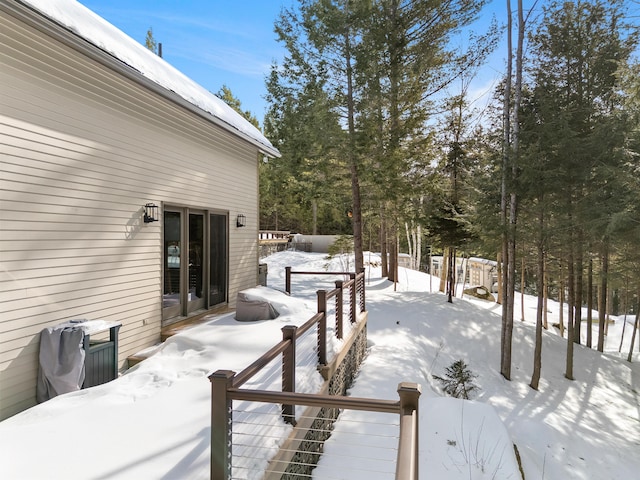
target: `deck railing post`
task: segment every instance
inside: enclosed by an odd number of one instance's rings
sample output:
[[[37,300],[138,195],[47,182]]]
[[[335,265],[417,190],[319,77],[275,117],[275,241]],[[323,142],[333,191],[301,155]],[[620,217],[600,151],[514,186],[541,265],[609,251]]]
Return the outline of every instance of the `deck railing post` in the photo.
[[[398,385],[398,392],[400,399],[400,430],[396,469],[396,480],[417,480],[419,477],[418,467],[419,463],[418,453],[419,449],[418,427],[419,423],[419,399],[421,392],[420,385],[416,383],[404,382]]]
[[[288,266],[286,267],[285,268],[285,292],[289,294],[291,293],[291,268],[293,267]]]
[[[298,327],[293,325],[288,325],[282,328],[283,337],[283,341],[288,341],[288,347],[283,351],[282,378],[282,392],[295,392],[295,373],[296,351],[296,332]],[[291,404],[282,404],[282,413],[284,421],[295,426],[295,405]]]
[[[339,340],[343,338],[343,281],[339,280],[335,281],[335,285],[339,292],[336,296],[336,322],[335,326],[336,332],[336,336]]]
[[[326,365],[327,363],[326,331],[327,315],[327,292],[324,290],[318,290],[317,295],[318,313],[323,313],[318,322],[318,361],[320,365]]]
[[[218,370],[209,376],[212,385],[211,420],[211,444],[210,448],[211,460],[211,467],[210,476],[211,480],[229,480],[231,477],[231,458],[232,448],[231,444],[232,426],[232,401],[228,395],[228,389],[232,384],[235,372],[227,370]]]
[[[351,273],[350,277],[352,281],[349,292],[350,294],[350,320],[352,324],[355,324],[357,320],[357,274]]]
[[[364,312],[366,310],[365,295],[365,268],[361,266],[360,273],[360,280],[359,284],[360,296],[360,312]]]

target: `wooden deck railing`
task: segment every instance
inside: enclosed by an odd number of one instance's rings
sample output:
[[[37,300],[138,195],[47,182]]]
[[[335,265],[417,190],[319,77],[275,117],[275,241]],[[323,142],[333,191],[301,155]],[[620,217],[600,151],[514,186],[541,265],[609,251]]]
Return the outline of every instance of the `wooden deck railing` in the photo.
[[[336,289],[349,289],[350,299],[350,307],[349,316],[351,323],[355,323],[357,313],[356,306],[359,306],[360,312],[365,311],[366,307],[365,290],[365,269],[362,267],[359,273],[347,272],[319,272],[297,271],[292,271],[292,267],[285,267],[285,291],[291,295],[291,284],[293,275],[332,276],[343,276],[350,279],[347,281],[337,280],[335,283]]]
[[[364,271],[357,274],[349,272],[350,281],[336,281],[336,288],[328,292],[320,289],[317,293],[317,313],[301,326],[288,325],[282,328],[282,340],[249,366],[239,373],[227,370],[218,370],[209,376],[212,388],[211,419],[211,480],[231,480],[231,455],[232,401],[238,400],[276,404],[280,404],[283,420],[295,426],[295,405],[314,407],[341,408],[400,414],[400,433],[396,480],[417,480],[418,427],[417,429],[419,388],[417,384],[403,383],[398,386],[399,401],[312,394],[295,393],[296,347],[297,340],[316,325],[318,332],[318,365],[320,369],[327,365],[327,300],[336,298],[336,322],[335,335],[339,338],[343,337],[342,301],[344,289],[349,289],[350,322],[354,324],[358,322],[358,313],[365,312],[364,293]],[[280,355],[282,355],[282,392],[240,388]],[[287,279],[292,274],[318,274],[318,272],[293,272],[287,266]],[[361,288],[360,302],[356,298],[356,293]]]

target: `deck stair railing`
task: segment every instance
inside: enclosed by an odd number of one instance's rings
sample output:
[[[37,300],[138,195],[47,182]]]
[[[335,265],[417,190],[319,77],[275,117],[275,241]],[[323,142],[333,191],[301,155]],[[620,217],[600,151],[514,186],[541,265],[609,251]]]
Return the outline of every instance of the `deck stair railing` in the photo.
[[[396,480],[417,480],[418,450],[418,401],[420,390],[417,384],[403,383],[398,386],[399,401],[350,397],[322,394],[295,393],[296,349],[297,340],[313,327],[317,327],[318,339],[318,368],[325,378],[331,375],[331,369],[327,365],[327,301],[336,298],[336,321],[335,336],[340,339],[344,333],[342,316],[343,307],[342,302],[344,289],[349,289],[349,316],[355,335],[359,329],[366,329],[366,318],[358,325],[359,313],[365,313],[364,292],[364,270],[359,273],[348,273],[349,281],[336,281],[336,288],[328,292],[320,289],[317,293],[317,313],[301,326],[288,325],[282,328],[282,340],[249,366],[239,373],[228,370],[218,370],[209,376],[212,390],[211,417],[211,480],[231,480],[233,400],[275,404],[279,404],[283,421],[296,427],[295,406],[364,410],[400,414],[400,430],[396,471]],[[241,388],[248,382],[281,355],[282,392]],[[293,272],[287,267],[287,291],[290,291],[290,274],[330,274],[326,272]],[[357,292],[361,298],[357,302]],[[338,356],[345,355],[342,351]]]

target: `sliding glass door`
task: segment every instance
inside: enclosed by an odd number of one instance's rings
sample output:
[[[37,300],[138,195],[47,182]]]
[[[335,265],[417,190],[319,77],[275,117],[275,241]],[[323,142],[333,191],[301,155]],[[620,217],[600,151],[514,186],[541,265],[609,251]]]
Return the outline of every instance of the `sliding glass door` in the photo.
[[[188,253],[189,257],[188,270],[187,314],[205,307],[204,288],[204,278],[203,274],[205,249],[204,248],[204,213],[189,213],[188,218]]]
[[[181,295],[182,289],[181,266],[182,236],[182,214],[178,211],[169,211],[165,209],[164,214],[164,281],[163,304],[163,318],[169,318],[181,315]]]
[[[209,301],[210,305],[215,305],[226,301],[227,283],[227,216],[218,214],[210,214],[210,221],[209,270],[210,288]]]
[[[164,207],[164,224],[163,273],[164,277],[163,300],[163,323],[167,324],[186,316],[193,312],[214,306],[226,302],[227,298],[227,232],[228,216],[224,214],[216,214],[200,210],[185,208]]]

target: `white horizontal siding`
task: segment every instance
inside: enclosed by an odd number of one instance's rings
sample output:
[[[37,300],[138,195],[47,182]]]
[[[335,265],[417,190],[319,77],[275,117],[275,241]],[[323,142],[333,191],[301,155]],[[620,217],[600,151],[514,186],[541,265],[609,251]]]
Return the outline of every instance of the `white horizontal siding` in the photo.
[[[229,301],[234,305],[237,291],[256,285],[257,264],[257,148],[148,91],[91,60],[2,14],[0,25],[0,420],[34,403],[39,332],[44,328],[75,317],[121,321],[119,359],[122,366],[126,357],[160,340],[162,285],[162,222],[143,224],[143,205],[149,202],[229,213]],[[248,226],[236,229],[235,220],[238,213],[246,214]]]

